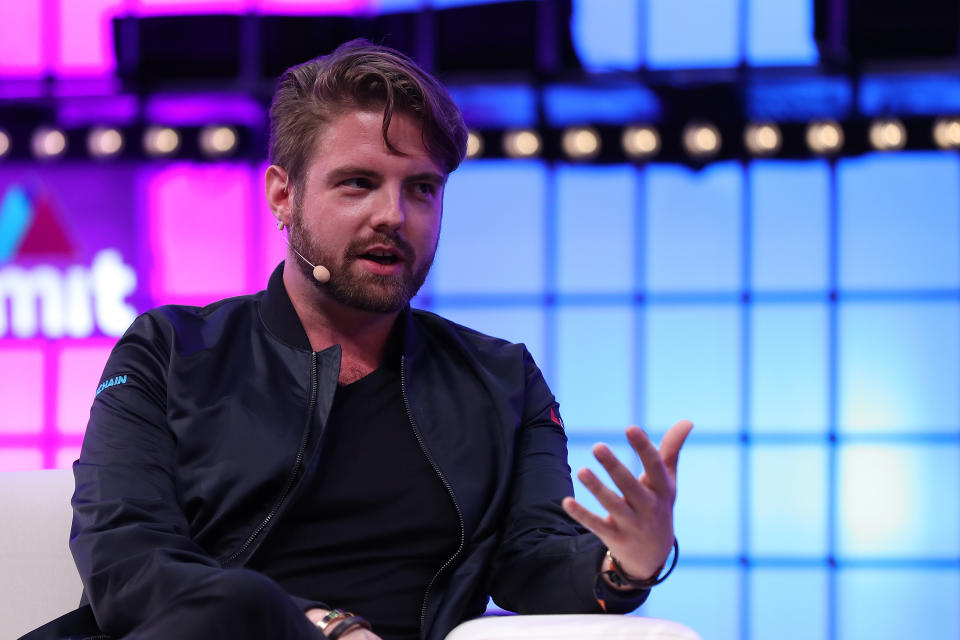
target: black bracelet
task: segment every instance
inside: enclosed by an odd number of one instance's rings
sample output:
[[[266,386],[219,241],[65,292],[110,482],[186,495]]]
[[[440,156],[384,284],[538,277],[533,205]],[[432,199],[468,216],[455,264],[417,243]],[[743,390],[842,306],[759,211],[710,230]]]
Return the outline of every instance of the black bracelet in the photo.
[[[602,573],[602,575],[607,576],[611,583],[617,586],[624,586],[636,589],[647,589],[662,583],[673,571],[677,564],[679,552],[678,543],[675,537],[673,544],[673,559],[669,569],[662,576],[642,580],[638,580],[627,576],[614,557],[610,555],[611,562],[613,569]],[[662,570],[662,566],[658,573]]]
[[[336,640],[353,628],[358,626],[368,630],[372,628],[370,623],[365,619],[360,616],[350,616],[345,618],[336,625],[327,637],[331,640]]]

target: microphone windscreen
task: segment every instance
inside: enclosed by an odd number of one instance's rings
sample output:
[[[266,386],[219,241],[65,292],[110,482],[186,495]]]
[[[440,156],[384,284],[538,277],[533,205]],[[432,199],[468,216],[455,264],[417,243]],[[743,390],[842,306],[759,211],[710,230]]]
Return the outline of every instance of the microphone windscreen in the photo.
[[[330,274],[329,270],[325,267],[321,265],[316,265],[313,270],[313,276],[318,282],[322,283],[326,283],[330,278]]]

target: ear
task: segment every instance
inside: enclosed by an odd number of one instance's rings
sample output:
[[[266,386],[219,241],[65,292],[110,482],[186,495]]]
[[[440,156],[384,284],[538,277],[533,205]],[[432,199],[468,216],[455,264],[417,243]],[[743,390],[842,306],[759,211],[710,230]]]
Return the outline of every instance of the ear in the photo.
[[[289,227],[293,200],[292,185],[289,185],[289,176],[284,169],[276,165],[270,165],[265,174],[265,194],[269,208],[279,222]]]

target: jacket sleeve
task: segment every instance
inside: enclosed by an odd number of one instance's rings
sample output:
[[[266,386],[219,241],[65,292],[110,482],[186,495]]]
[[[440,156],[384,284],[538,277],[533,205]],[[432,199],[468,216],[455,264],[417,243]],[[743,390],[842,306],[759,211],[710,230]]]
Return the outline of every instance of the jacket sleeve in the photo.
[[[74,464],[76,486],[72,501],[74,515],[69,545],[96,619],[104,633],[120,637],[159,611],[199,581],[226,570],[190,537],[188,520],[179,503],[174,474],[175,437],[166,421],[166,374],[172,338],[164,334],[163,326],[147,313],[136,320],[111,353],[92,409],[79,460]]]
[[[574,495],[567,458],[566,437],[558,406],[541,373],[530,355],[525,350],[526,398],[522,427],[517,432],[511,491],[508,508],[501,532],[501,544],[494,560],[491,577],[491,593],[495,602],[504,609],[526,614],[603,612],[597,596],[604,600],[608,612],[630,612],[647,598],[649,590],[616,591],[597,577],[607,548],[598,538],[568,517],[561,507],[562,498]]]

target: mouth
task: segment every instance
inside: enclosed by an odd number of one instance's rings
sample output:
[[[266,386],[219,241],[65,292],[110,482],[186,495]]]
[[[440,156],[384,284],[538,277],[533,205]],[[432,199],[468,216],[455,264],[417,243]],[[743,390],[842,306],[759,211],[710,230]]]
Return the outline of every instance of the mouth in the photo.
[[[375,262],[382,265],[392,265],[401,261],[401,258],[389,251],[385,250],[377,250],[366,252],[360,255],[361,258]]]

